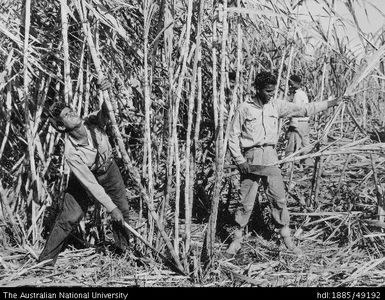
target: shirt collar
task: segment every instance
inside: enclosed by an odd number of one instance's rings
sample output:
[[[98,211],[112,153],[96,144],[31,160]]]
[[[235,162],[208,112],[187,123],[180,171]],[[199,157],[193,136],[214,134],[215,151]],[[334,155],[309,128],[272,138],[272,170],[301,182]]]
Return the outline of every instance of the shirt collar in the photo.
[[[253,105],[254,105],[259,108],[263,108],[264,104],[262,102],[258,97],[254,97],[250,96],[246,101],[247,102]],[[267,102],[266,104],[268,104]]]
[[[68,134],[68,139],[74,147],[83,147],[91,145],[93,146],[93,144],[90,140],[90,133],[87,126],[85,126],[87,136],[88,144],[83,144],[76,141],[69,135]],[[84,122],[83,123],[84,125]]]

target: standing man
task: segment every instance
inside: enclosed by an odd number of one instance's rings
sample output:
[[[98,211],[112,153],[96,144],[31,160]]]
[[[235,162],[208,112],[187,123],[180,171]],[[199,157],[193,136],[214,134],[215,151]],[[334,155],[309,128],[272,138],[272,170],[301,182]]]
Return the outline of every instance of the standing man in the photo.
[[[259,182],[263,185],[270,204],[272,216],[286,247],[299,255],[302,251],[293,243],[289,227],[290,218],[286,203],[285,188],[281,174],[281,170],[276,165],[278,159],[275,147],[278,141],[278,119],[282,117],[307,116],[312,115],[338,104],[337,100],[333,100],[302,105],[298,105],[287,101],[272,99],[277,85],[276,77],[268,72],[262,72],[256,75],[254,83],[256,94],[238,106],[231,124],[229,140],[229,148],[241,174],[241,198],[240,205],[235,214],[235,221],[239,225],[234,234],[233,240],[226,252],[230,254],[236,254],[240,249],[244,229],[249,221],[258,191]]]
[[[92,200],[96,200],[106,208],[112,219],[114,236],[118,248],[124,251],[128,244],[128,232],[121,226],[129,220],[129,209],[124,182],[117,165],[114,160],[111,145],[104,129],[108,119],[108,110],[104,101],[99,111],[82,120],[71,107],[60,101],[53,104],[50,108],[50,120],[55,129],[68,135],[65,144],[64,157],[70,169],[68,186],[65,192],[63,204],[43,250],[39,258],[39,262],[51,259],[50,264],[54,265],[64,245],[66,239],[73,229],[87,212],[88,206],[92,204]],[[110,85],[105,79],[100,85],[101,90],[110,89]]]
[[[285,151],[285,156],[288,156],[302,148],[310,145],[310,141],[309,134],[310,130],[309,125],[309,117],[291,117],[288,131],[286,137],[288,141]],[[309,102],[308,98],[306,94],[301,87],[301,78],[297,75],[291,75],[289,79],[289,93],[292,98],[292,102],[297,105],[307,105]],[[312,161],[311,159],[305,159],[305,165],[310,165]]]

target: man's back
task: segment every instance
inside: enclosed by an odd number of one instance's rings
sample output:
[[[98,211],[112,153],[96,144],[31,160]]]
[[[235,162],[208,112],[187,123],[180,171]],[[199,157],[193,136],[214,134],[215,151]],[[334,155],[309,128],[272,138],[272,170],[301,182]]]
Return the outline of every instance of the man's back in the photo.
[[[291,101],[295,104],[300,105],[308,104],[309,102],[307,95],[301,88],[300,88],[296,90],[293,96],[293,101]],[[298,121],[307,122],[309,121],[309,117],[293,117],[290,122],[290,126],[297,127],[298,127]]]

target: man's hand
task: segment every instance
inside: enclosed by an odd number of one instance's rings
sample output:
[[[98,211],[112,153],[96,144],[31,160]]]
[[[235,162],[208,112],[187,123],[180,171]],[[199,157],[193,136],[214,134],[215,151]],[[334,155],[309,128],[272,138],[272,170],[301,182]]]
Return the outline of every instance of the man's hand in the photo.
[[[111,211],[111,217],[112,221],[120,224],[123,225],[125,221],[123,216],[121,212],[117,206],[116,208]]]
[[[246,162],[239,164],[238,167],[241,174],[245,174],[249,173],[249,164]]]
[[[98,88],[102,90],[103,91],[107,90],[111,88],[111,84],[110,83],[107,79],[108,78],[103,78],[102,80],[98,79]]]

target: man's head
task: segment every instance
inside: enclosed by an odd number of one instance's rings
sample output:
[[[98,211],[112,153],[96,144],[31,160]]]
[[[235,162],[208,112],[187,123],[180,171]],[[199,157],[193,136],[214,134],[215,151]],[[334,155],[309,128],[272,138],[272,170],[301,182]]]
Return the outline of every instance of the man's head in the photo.
[[[300,88],[301,84],[301,77],[297,75],[291,75],[289,79],[289,92],[293,92]]]
[[[235,71],[231,71],[226,74],[228,74],[227,79],[228,77],[228,83],[226,87],[226,92],[229,93],[230,93],[232,89],[233,90],[235,85],[236,79],[236,73]]]
[[[268,103],[271,98],[274,94],[277,82],[275,75],[265,71],[263,71],[257,74],[254,82],[254,86],[256,91],[257,97],[259,97],[264,104]]]
[[[51,105],[49,110],[50,120],[53,127],[60,132],[68,132],[81,125],[82,120],[72,108],[68,105],[62,101],[58,101]]]

